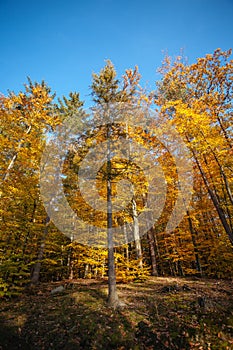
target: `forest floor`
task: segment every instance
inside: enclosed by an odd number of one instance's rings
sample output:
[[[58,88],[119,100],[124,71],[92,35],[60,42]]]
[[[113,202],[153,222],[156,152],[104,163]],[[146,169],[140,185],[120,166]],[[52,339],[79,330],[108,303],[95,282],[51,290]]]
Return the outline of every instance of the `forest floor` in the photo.
[[[108,307],[107,300],[107,282],[96,280],[75,280],[60,294],[51,294],[51,290],[63,283],[61,282],[41,284],[33,289],[26,292],[21,296],[12,300],[1,300],[0,333],[0,350],[24,349],[41,350],[63,349],[67,350],[86,349],[120,349],[118,350],[129,349],[135,350],[146,349],[170,350],[175,349],[191,349],[208,350],[233,349],[233,281],[183,278],[158,278],[154,277],[140,283],[131,282],[127,284],[118,283],[119,297],[126,306],[115,309]]]

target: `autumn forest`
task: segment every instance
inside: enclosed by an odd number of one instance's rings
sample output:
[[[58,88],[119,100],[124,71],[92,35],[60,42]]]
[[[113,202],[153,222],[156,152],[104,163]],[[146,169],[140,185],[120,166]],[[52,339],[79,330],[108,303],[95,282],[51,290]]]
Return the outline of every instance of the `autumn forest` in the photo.
[[[90,88],[94,106],[118,102],[149,108],[156,111],[157,125],[171,125],[182,138],[189,152],[193,173],[193,185],[191,199],[179,224],[169,233],[165,229],[178,195],[178,185],[175,162],[170,153],[160,145],[156,136],[130,127],[126,136],[119,126],[113,130],[111,136],[116,139],[120,136],[136,139],[139,144],[150,143],[163,170],[167,184],[166,199],[161,215],[143,236],[136,236],[129,242],[116,246],[111,249],[93,244],[86,245],[77,237],[64,235],[52,221],[45,209],[41,196],[39,182],[41,158],[47,139],[52,137],[58,126],[71,116],[76,116],[76,127],[89,132],[81,131],[67,151],[63,169],[63,189],[73,211],[87,221],[106,228],[108,217],[95,212],[86,205],[77,186],[76,178],[82,159],[94,143],[104,139],[108,126],[103,126],[91,131],[91,121],[85,109],[85,101],[81,101],[78,92],[70,92],[69,96],[57,98],[45,82],[33,82],[29,79],[24,91],[17,94],[9,92],[8,96],[0,96],[1,130],[1,200],[0,291],[1,297],[11,297],[21,294],[28,285],[40,282],[69,280],[81,278],[108,278],[110,253],[114,256],[114,271],[117,282],[144,281],[150,276],[192,276],[229,279],[233,277],[233,163],[232,126],[233,62],[230,58],[231,51],[223,52],[218,48],[213,54],[209,54],[192,64],[188,64],[183,56],[173,60],[166,56],[159,70],[162,78],[156,82],[152,92],[140,86],[141,77],[138,67],[127,69],[123,76],[119,78],[112,63],[108,60],[100,72],[93,74],[93,80]],[[142,212],[144,207],[143,195],[146,191],[146,181],[138,166],[131,162],[113,160],[109,171],[116,175],[110,177],[113,192],[117,190],[114,184],[126,176],[134,183],[135,191],[131,205],[121,214],[112,216],[113,226],[119,225],[120,221],[131,221],[134,225],[135,211]],[[108,165],[103,166],[98,174],[99,193],[107,202],[106,176]]]
[[[93,106],[87,108],[78,91],[71,91],[68,96],[58,97],[45,82],[33,82],[29,77],[23,91],[0,96],[1,136],[1,184],[0,295],[3,307],[1,349],[209,349],[229,349],[232,343],[231,284],[233,276],[233,133],[232,127],[233,69],[232,51],[216,50],[190,64],[183,55],[172,58],[166,55],[158,71],[160,79],[154,82],[153,90],[143,85],[139,67],[128,68],[121,77],[109,59],[99,73],[93,73],[90,91]]]

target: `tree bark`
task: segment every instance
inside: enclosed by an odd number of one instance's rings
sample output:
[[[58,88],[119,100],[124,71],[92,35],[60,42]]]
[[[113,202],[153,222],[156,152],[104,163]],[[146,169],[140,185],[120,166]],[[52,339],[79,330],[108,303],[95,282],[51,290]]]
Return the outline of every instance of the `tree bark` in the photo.
[[[193,244],[194,248],[194,253],[196,262],[196,266],[197,270],[200,274],[202,277],[202,269],[200,261],[198,249],[196,241],[196,233],[193,227],[192,221],[188,210],[187,209],[187,214],[189,226],[190,231]]]
[[[153,229],[150,229],[147,234],[148,238],[149,246],[150,255],[151,259],[152,275],[153,276],[158,276],[157,264],[156,259],[155,247],[154,240],[154,236],[152,230]]]
[[[43,235],[41,244],[40,245],[37,261],[34,266],[31,278],[31,284],[34,285],[39,283],[39,279],[41,267],[41,263],[43,258],[45,246],[45,241],[47,237],[48,231],[48,226],[50,222],[50,220],[49,216],[47,216],[45,222],[45,227]]]
[[[139,231],[139,225],[137,213],[137,208],[135,199],[133,197],[132,202],[133,222],[133,231],[135,243],[136,252],[136,256],[139,261],[139,267],[142,268],[143,268],[142,255],[142,250],[140,238]]]
[[[116,277],[114,257],[113,238],[113,234],[112,230],[113,226],[112,219],[112,185],[111,174],[112,170],[111,161],[111,142],[110,138],[111,134],[110,126],[108,124],[107,129],[107,140],[108,144],[107,155],[107,226],[108,248],[108,304],[113,307],[116,307],[119,301],[117,292],[116,281]]]
[[[220,220],[227,235],[228,235],[231,244],[233,247],[233,233],[229,224],[228,224],[226,216],[223,209],[220,204],[218,200],[217,196],[211,188],[209,184],[209,182],[203,169],[194,151],[191,146],[191,151],[196,162],[197,166],[199,170],[205,185],[210,197],[217,212]],[[186,139],[190,145],[190,142],[187,136],[186,135]]]
[[[218,214],[220,220],[224,228],[224,229],[228,236],[232,246],[233,246],[233,233],[228,223],[224,212],[218,201],[216,194],[213,192],[209,185],[209,183],[201,166],[197,158],[195,158],[196,162],[202,176],[204,182],[206,186],[208,192],[213,203]]]
[[[3,177],[3,182],[6,181],[10,173],[10,171],[13,167],[16,160],[18,156],[18,153],[20,149],[23,145],[23,137],[19,142],[17,149],[10,162],[7,168],[6,172]],[[30,133],[32,128],[32,126],[30,125],[27,130],[25,134],[26,135]]]

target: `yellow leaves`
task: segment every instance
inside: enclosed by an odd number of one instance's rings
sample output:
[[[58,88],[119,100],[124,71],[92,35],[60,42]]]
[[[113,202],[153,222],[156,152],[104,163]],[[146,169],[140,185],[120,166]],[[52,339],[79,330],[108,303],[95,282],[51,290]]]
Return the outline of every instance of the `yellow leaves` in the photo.
[[[17,190],[19,189],[12,186],[11,187],[11,193],[13,194],[17,194],[19,190]]]
[[[2,102],[3,108],[6,107],[4,108],[9,109],[13,108],[14,103],[13,99],[5,97],[4,97],[1,102]]]
[[[93,140],[91,138],[87,138],[86,141],[86,145],[87,147],[91,147],[93,144]]]

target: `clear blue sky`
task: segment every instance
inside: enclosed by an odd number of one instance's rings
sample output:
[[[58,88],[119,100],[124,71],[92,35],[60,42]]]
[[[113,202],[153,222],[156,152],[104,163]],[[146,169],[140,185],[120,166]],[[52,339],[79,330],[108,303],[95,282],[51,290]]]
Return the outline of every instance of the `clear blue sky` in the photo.
[[[80,92],[81,98],[90,101],[90,93],[91,77],[93,72],[98,72],[105,64],[104,60],[110,58],[114,64],[121,77],[125,69],[138,65],[143,78],[143,84],[148,84],[149,88],[154,88],[154,81],[160,77],[155,73],[163,58],[163,51],[167,51],[169,55],[177,55],[182,47],[190,63],[207,53],[211,53],[217,48],[228,49],[233,46],[233,0],[143,0],[88,0],[84,1],[76,0],[46,0],[32,1],[26,0],[0,0],[0,30],[1,36],[0,75],[0,92],[6,94],[8,89],[17,92],[24,89],[23,85],[27,80],[27,75],[34,81],[40,82],[43,78],[58,96],[67,95],[71,91]]]

